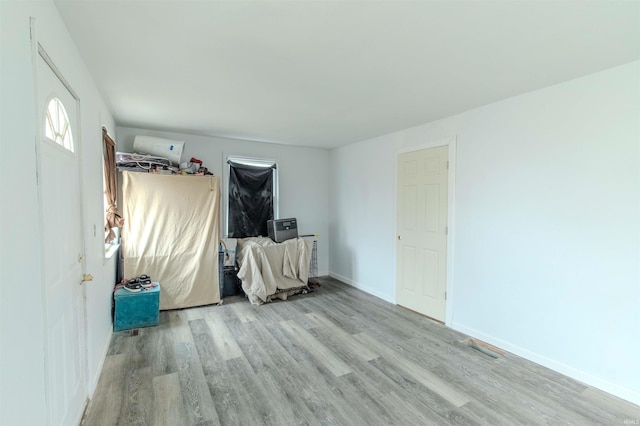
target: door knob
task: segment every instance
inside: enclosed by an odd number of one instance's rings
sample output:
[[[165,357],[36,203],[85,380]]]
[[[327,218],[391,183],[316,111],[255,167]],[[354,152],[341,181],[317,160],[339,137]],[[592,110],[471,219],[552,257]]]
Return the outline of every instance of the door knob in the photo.
[[[400,242],[401,239],[401,235],[398,235],[397,238]]]
[[[85,282],[93,281],[93,275],[91,274],[84,274],[82,278],[82,281]]]

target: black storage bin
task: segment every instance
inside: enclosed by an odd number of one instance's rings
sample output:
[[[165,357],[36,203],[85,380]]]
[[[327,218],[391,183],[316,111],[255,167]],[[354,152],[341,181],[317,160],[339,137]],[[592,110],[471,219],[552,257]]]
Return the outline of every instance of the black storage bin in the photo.
[[[240,281],[237,277],[237,271],[235,267],[231,266],[224,266],[224,252],[219,250],[219,284],[220,298],[236,295],[241,293],[241,285]]]
[[[221,297],[225,297],[240,294],[241,290],[241,286],[240,281],[237,277],[237,271],[235,267],[224,267],[223,278],[223,284],[221,290]]]

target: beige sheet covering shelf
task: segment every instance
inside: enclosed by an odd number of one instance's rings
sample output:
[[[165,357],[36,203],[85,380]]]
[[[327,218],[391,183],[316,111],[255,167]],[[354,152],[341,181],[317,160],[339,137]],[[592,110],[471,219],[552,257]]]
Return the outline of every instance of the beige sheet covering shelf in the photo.
[[[289,295],[302,291],[308,290],[309,263],[312,249],[312,243],[301,238],[288,240],[282,243],[275,243],[270,238],[258,237],[239,239],[237,253],[240,269],[237,276],[242,280],[242,288],[252,304],[260,304],[271,301],[273,297],[285,298]]]
[[[123,172],[123,212],[125,219],[123,231],[124,278],[147,274],[155,281],[161,282],[160,310],[206,305],[219,302],[218,261],[220,190],[219,176],[181,176]]]

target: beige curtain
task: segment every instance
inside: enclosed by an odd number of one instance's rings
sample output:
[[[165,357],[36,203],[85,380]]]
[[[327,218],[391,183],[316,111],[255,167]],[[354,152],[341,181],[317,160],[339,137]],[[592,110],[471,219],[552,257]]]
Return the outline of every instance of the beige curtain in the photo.
[[[219,176],[181,176],[123,172],[123,209],[125,220],[123,231],[123,250],[125,279],[145,274],[150,275],[152,280],[161,282],[160,310],[206,305],[219,302],[218,257],[219,238],[220,188]]]
[[[124,220],[116,205],[117,195],[116,177],[115,150],[116,142],[109,136],[106,128],[102,126],[103,138],[103,151],[105,192],[107,203],[105,230],[108,234],[105,239],[105,244],[111,241],[116,237],[113,228],[123,226]]]

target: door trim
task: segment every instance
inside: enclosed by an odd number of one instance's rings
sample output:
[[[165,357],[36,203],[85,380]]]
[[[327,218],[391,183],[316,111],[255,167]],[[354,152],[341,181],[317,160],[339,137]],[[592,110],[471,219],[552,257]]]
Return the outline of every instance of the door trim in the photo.
[[[401,148],[396,151],[396,155],[394,166],[395,171],[394,176],[395,180],[394,185],[394,231],[393,238],[395,239],[397,230],[398,204],[398,158],[401,154],[444,146],[448,146],[448,159],[449,163],[448,174],[448,207],[447,218],[448,224],[446,280],[445,324],[450,327],[454,319],[454,301],[455,297],[454,286],[454,270],[455,214],[455,185],[457,150],[457,134],[449,137],[430,141],[423,144]],[[395,295],[397,304],[398,281],[397,283],[397,246],[394,240],[394,263]]]

